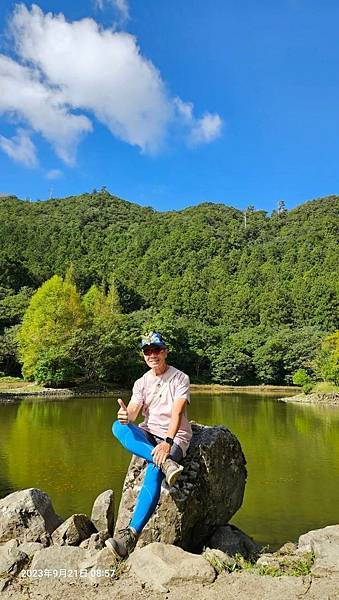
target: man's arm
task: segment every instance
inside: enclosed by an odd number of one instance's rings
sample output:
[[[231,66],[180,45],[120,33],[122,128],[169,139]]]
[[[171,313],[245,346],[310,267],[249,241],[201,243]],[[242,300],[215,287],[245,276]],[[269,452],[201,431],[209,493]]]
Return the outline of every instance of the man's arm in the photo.
[[[184,411],[187,403],[187,399],[183,399],[179,398],[181,399],[176,399],[173,403],[172,414],[166,437],[174,438],[177,433],[180,426],[181,418]]]
[[[135,421],[140,411],[141,406],[132,401],[130,401],[127,408],[122,399],[119,398],[118,401],[120,408],[117,414],[117,417],[121,424],[127,424]]]
[[[166,437],[174,438],[177,433],[180,426],[181,418],[186,406],[187,400],[182,398],[180,398],[173,401],[172,414],[171,418],[167,432]],[[164,462],[169,455],[172,446],[165,441],[161,442],[153,449],[152,454],[155,462],[159,467]]]

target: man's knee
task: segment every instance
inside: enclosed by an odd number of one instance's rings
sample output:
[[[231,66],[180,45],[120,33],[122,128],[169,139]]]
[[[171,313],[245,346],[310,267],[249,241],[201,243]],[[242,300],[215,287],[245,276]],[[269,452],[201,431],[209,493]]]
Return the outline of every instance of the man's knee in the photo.
[[[116,420],[112,425],[112,432],[115,437],[119,439],[122,432],[123,428],[126,428],[126,425],[122,425],[119,420]]]

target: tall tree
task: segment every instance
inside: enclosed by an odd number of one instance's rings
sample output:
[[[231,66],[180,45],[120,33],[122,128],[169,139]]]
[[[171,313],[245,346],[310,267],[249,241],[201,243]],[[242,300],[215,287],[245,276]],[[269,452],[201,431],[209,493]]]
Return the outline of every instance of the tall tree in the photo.
[[[76,336],[84,322],[84,312],[79,294],[74,284],[69,281],[64,281],[59,275],[55,275],[42,285],[33,296],[23,318],[22,324],[18,333],[19,354],[23,364],[23,374],[26,379],[35,379],[38,371],[42,373],[44,361],[49,364],[49,368],[53,371],[53,363],[58,364],[58,369],[62,363],[67,364],[67,373],[69,374],[71,359],[71,349],[75,341]]]

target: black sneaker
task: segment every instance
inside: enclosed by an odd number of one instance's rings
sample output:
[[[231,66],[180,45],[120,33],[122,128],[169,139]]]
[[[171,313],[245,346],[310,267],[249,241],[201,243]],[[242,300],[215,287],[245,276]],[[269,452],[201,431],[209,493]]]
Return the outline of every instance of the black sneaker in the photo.
[[[126,559],[129,555],[134,549],[138,540],[138,535],[134,529],[130,527],[126,528],[118,531],[116,535],[112,538],[110,538],[105,541],[105,545],[111,550],[117,559]]]

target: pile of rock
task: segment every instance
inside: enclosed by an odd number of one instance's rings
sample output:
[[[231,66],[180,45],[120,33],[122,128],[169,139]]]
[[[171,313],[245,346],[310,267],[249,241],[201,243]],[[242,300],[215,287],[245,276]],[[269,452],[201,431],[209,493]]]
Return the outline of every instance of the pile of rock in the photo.
[[[14,492],[0,501],[0,591],[4,590],[15,578],[20,578],[27,572],[51,575],[56,572],[60,578],[67,572],[67,583],[71,582],[86,572],[86,582],[107,584],[113,580],[107,573],[114,574],[116,564],[113,556],[109,549],[105,547],[104,542],[113,533],[114,515],[114,494],[112,490],[105,491],[95,501],[90,519],[84,514],[76,514],[64,521],[57,515],[47,494],[35,488]],[[128,564],[137,577],[162,591],[173,583],[189,580],[208,583],[214,582],[216,571],[205,556],[189,553],[176,546],[154,541],[145,547],[136,550],[129,559]],[[258,549],[257,545],[249,538],[235,527],[229,525],[218,529],[208,541],[211,547],[219,548],[230,553],[242,552],[246,557]]]
[[[279,398],[279,400],[288,403],[290,402],[295,403],[300,403],[321,405],[339,406],[339,394],[335,392],[327,393],[318,393],[300,394],[296,395],[287,397]]]
[[[114,524],[114,490],[108,490],[99,495],[93,506],[91,518],[84,514],[76,514],[64,521],[55,513],[50,499],[46,493],[35,488],[31,488],[10,494],[0,501],[0,591],[6,588],[15,576],[22,574],[23,570],[28,569],[35,572],[70,571],[77,573],[82,569],[106,569],[112,567],[112,554],[104,545],[105,540],[112,535]]]

